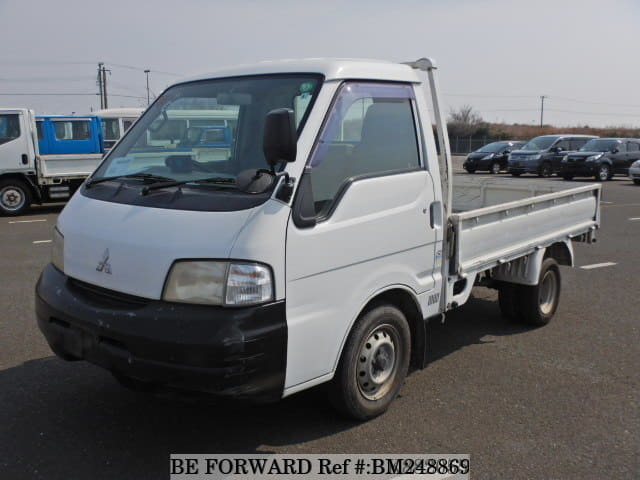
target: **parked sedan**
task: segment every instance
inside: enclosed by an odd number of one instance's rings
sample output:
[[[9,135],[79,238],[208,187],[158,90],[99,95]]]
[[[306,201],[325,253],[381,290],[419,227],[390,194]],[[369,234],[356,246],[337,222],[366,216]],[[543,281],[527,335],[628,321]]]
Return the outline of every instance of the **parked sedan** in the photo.
[[[491,173],[496,174],[507,168],[508,156],[511,151],[518,149],[527,142],[509,140],[490,143],[471,153],[467,157],[463,165],[468,173],[473,173],[478,170],[487,170]]]
[[[634,184],[639,185],[640,185],[640,160],[637,160],[630,166],[629,171],[629,177],[633,180]]]
[[[569,180],[576,176],[593,176],[596,180],[603,181],[611,179],[614,174],[627,174],[632,163],[640,159],[640,140],[629,138],[602,138],[591,140],[576,152],[567,154],[561,162],[561,174],[565,180]]]

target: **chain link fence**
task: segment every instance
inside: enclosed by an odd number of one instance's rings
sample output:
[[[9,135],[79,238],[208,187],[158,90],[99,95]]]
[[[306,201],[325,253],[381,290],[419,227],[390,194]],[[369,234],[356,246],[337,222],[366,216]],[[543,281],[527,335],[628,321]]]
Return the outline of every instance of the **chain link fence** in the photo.
[[[509,137],[491,137],[487,136],[481,137],[472,137],[450,136],[449,141],[452,155],[465,155],[476,150],[489,143],[507,140],[529,140],[527,139],[521,139]]]

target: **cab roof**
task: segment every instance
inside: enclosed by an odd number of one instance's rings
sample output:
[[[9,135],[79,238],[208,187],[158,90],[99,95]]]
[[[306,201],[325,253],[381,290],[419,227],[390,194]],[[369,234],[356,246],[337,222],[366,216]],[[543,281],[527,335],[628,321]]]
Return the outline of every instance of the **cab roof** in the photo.
[[[272,61],[264,61],[253,64],[239,65],[220,69],[210,73],[187,78],[175,83],[179,84],[192,81],[229,77],[268,74],[303,73],[320,74],[324,76],[326,81],[349,79],[362,79],[381,80],[420,83],[421,80],[416,71],[408,65],[381,60],[361,59],[310,58],[308,59],[291,59]]]

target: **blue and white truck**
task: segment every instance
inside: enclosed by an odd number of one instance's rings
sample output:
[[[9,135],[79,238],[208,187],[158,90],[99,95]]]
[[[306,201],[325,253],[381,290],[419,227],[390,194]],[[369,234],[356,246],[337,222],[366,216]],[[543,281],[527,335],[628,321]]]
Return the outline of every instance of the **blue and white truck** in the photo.
[[[21,108],[2,108],[0,112],[0,214],[13,216],[21,214],[29,208],[32,203],[57,202],[69,198],[73,193],[100,163],[104,153],[104,141],[100,117],[94,116],[35,116],[33,110]]]

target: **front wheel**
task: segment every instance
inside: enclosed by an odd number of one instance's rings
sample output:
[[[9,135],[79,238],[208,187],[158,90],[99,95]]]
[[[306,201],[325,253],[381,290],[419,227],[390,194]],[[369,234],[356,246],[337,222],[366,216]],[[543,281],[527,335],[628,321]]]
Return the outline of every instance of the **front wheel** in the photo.
[[[539,172],[539,176],[547,178],[547,177],[551,177],[553,170],[551,164],[547,163],[544,163],[541,168]]]
[[[519,318],[525,323],[536,326],[542,326],[548,324],[555,313],[559,303],[561,287],[561,280],[559,266],[555,259],[551,258],[546,258],[542,263],[537,285],[529,286],[522,285],[518,287],[518,293],[520,309],[520,313]]]
[[[26,184],[19,179],[10,178],[5,180],[0,181],[0,213],[9,216],[16,216],[21,214],[28,209],[32,201],[31,192]]]
[[[476,170],[475,168],[469,167],[465,167],[466,171],[470,174],[474,174]]]
[[[600,164],[595,175],[595,179],[599,181],[606,181],[610,179],[611,177],[611,170],[609,165],[605,163],[601,164]]]
[[[493,174],[499,174],[501,170],[500,163],[498,162],[493,162],[490,166],[490,173]]]
[[[573,175],[567,174],[563,174],[563,179],[566,180],[573,180]]]
[[[634,179],[633,181],[635,185],[640,185],[640,180],[638,179]]]
[[[515,172],[511,172],[511,175],[515,177],[519,177],[521,174],[522,173]]]
[[[406,377],[410,356],[410,330],[404,314],[392,304],[380,304],[361,315],[351,331],[341,357],[340,362],[330,389],[330,400],[337,409],[350,417],[360,420],[366,420],[384,413],[397,395]]]

